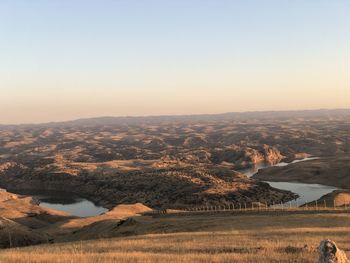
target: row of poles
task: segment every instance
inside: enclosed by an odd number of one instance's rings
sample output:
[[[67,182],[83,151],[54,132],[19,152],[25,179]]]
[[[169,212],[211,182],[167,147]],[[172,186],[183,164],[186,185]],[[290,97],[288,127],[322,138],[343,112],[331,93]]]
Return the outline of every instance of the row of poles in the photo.
[[[280,202],[282,203],[277,203],[267,204],[267,202],[239,203],[235,205],[234,203],[230,204],[223,205],[217,206],[205,206],[195,207],[180,209],[181,211],[192,212],[198,212],[233,211],[253,211],[251,210],[260,211],[266,211],[271,210],[269,211],[293,209],[300,210],[311,210],[332,209],[330,208],[336,209],[341,208],[345,209],[349,208],[349,204],[344,203],[343,205],[336,205],[335,200],[332,206],[328,205],[327,204],[326,200],[320,201],[316,201],[311,205],[306,202],[303,206],[299,206],[297,199],[294,204],[291,201],[286,203]],[[166,211],[160,210],[159,213],[165,212]]]

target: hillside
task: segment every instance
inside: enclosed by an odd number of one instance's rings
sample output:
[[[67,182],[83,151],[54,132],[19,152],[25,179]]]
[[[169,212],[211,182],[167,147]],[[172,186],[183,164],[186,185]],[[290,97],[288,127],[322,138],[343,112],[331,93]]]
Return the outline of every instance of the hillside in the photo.
[[[229,212],[216,214],[170,215],[150,219],[149,217],[139,217],[120,226],[118,231],[127,235],[126,237],[57,244],[5,250],[0,255],[0,262],[17,263],[30,263],[51,262],[55,263],[78,262],[86,263],[107,262],[240,262],[244,263],[257,262],[317,262],[317,247],[321,239],[329,238],[337,242],[338,246],[346,251],[350,250],[349,240],[350,236],[350,213],[315,213],[299,214],[281,213],[274,215],[255,214],[235,215]]]
[[[24,190],[43,190],[66,191],[78,194],[110,209],[119,204],[131,204],[139,202],[154,208],[186,208],[199,205],[215,205],[233,203],[262,201],[270,203],[290,200],[295,197],[292,193],[271,188],[267,185],[241,175],[239,170],[263,163],[271,164],[311,156],[346,155],[350,150],[350,136],[348,132],[350,125],[350,116],[347,110],[325,111],[238,113],[231,113],[219,115],[175,116],[128,118],[100,118],[61,123],[53,123],[34,125],[4,126],[0,128],[0,186],[14,192]]]
[[[82,218],[74,216],[58,211],[39,206],[36,200],[28,196],[18,195],[6,192],[0,192],[0,248],[16,247],[33,245],[45,243],[51,243],[70,240],[82,240],[118,236],[118,234],[115,230],[122,224],[126,218],[137,216],[149,212],[153,211],[149,208],[141,204],[123,205],[119,205],[107,212],[98,216]]]
[[[350,156],[346,153],[345,155],[323,158],[312,160],[305,162],[294,163],[284,167],[272,167],[259,171],[253,178],[261,180],[274,181],[314,183],[338,187],[344,189],[350,189]]]

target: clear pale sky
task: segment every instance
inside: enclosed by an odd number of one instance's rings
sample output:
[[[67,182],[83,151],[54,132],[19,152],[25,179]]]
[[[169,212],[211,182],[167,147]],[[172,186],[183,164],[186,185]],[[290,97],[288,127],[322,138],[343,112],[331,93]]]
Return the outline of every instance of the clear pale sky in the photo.
[[[55,121],[98,116],[150,115],[214,113],[234,111],[276,110],[331,108],[350,108],[350,1],[346,0],[229,0],[157,0],[0,0],[0,123],[21,123]]]

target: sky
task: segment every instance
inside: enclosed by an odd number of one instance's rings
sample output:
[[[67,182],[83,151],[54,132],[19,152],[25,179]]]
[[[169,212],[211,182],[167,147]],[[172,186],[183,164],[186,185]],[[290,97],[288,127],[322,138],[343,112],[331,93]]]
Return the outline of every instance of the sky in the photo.
[[[33,123],[102,116],[133,116],[183,114],[218,113],[238,111],[292,110],[328,108],[350,108],[350,1],[342,0],[175,0],[0,0],[0,123]]]

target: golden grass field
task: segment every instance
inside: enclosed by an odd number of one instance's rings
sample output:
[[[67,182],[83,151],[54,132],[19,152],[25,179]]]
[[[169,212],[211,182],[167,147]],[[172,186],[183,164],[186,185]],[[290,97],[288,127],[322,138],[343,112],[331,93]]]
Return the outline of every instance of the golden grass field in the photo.
[[[84,263],[107,262],[259,262],[317,262],[317,247],[320,240],[328,238],[334,240],[340,248],[348,252],[350,248],[350,214],[339,212],[326,213],[322,212],[308,213],[300,213],[252,214],[235,215],[230,212],[215,214],[211,213],[174,215],[166,215],[154,217],[146,216],[135,217],[135,225],[125,227],[124,234],[132,235],[117,238],[55,244],[3,250],[0,255],[0,262],[16,262],[20,263],[43,262],[79,262]]]

